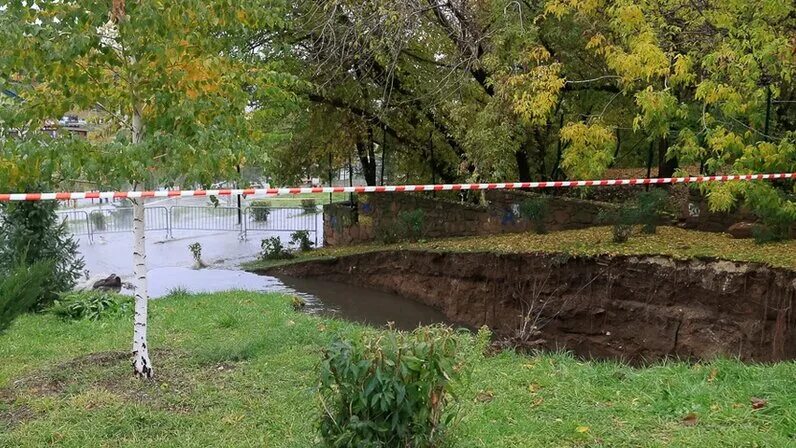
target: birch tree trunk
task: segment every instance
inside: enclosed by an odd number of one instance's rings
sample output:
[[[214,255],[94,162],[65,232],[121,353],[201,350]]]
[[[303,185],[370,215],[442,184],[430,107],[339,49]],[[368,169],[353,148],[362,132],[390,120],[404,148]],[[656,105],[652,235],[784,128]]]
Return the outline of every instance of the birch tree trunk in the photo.
[[[147,339],[148,309],[147,268],[146,260],[145,233],[145,200],[142,198],[133,200],[133,236],[134,240],[133,253],[134,275],[134,294],[135,298],[134,315],[134,328],[132,354],[132,363],[135,375],[142,378],[153,378],[154,372],[149,356]],[[138,144],[142,141],[143,125],[139,109],[134,105],[132,128],[132,144]]]

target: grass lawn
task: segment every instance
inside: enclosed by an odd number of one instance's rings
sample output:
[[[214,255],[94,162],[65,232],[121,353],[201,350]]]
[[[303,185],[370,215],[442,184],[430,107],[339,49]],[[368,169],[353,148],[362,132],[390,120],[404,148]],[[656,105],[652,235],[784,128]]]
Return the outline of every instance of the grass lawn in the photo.
[[[131,328],[130,319],[118,318],[96,322],[64,322],[51,315],[22,316],[0,340],[0,447],[87,446],[126,446],[201,447],[210,446],[311,447],[318,443],[315,426],[319,412],[313,391],[320,349],[337,333],[353,337],[374,330],[337,320],[309,316],[293,311],[286,296],[237,292],[220,294],[171,297],[151,303],[150,339],[157,378],[153,383],[132,379],[127,358]],[[727,359],[704,364],[668,363],[636,369],[611,362],[583,362],[562,354],[531,357],[506,352],[474,361],[472,379],[461,392],[461,421],[450,430],[452,447],[541,447],[692,446],[699,447],[756,446],[783,447],[796,445],[796,362],[771,365],[745,365]],[[766,400],[762,407],[753,410],[752,398]]]
[[[271,202],[272,206],[277,207],[301,207],[301,200],[314,199],[318,205],[322,205],[329,204],[331,195],[322,193],[309,193],[311,194],[289,195],[274,197],[259,197],[251,199],[252,201],[257,200],[262,200]],[[349,200],[349,194],[345,193],[332,193],[332,202],[343,202]]]
[[[245,269],[255,269],[310,259],[330,258],[368,252],[388,250],[425,250],[445,252],[471,252],[526,253],[530,252],[563,253],[579,256],[610,255],[664,255],[679,259],[700,258],[716,258],[734,261],[763,263],[771,266],[796,269],[796,240],[765,244],[759,244],[747,239],[735,239],[725,234],[686,230],[674,227],[659,227],[656,234],[646,235],[635,232],[628,242],[620,244],[612,242],[611,227],[593,227],[586,229],[553,232],[546,234],[521,233],[485,236],[438,239],[414,243],[405,242],[391,245],[371,244],[321,249],[302,254],[290,261],[259,261],[246,264]]]

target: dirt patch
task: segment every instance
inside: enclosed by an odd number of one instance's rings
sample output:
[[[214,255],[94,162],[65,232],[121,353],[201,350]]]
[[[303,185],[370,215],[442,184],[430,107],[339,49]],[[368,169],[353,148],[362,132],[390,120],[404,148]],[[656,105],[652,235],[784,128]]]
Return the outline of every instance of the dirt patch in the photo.
[[[752,263],[738,263],[719,260],[678,260],[666,257],[607,256],[583,257],[549,254],[444,253],[421,251],[389,251],[301,263],[268,269],[267,274],[319,278],[379,289],[421,301],[442,311],[449,319],[473,326],[489,325],[499,335],[513,337],[525,316],[532,316],[531,326],[538,326],[538,342],[547,349],[569,349],[582,356],[628,360],[634,362],[672,357],[688,359],[708,359],[727,355],[749,361],[775,361],[796,358],[793,303],[796,296],[796,272]]]
[[[32,400],[44,397],[69,398],[99,392],[109,399],[145,405],[150,408],[190,414],[191,409],[184,404],[199,382],[211,381],[237,368],[235,363],[205,365],[198,363],[183,352],[166,349],[159,349],[152,352],[152,357],[157,360],[158,366],[155,378],[151,380],[141,380],[133,376],[129,352],[103,352],[86,355],[35,372],[12,382],[10,386],[0,389],[0,428],[9,429],[40,416],[27,404]],[[102,404],[88,398],[83,405],[88,408]]]

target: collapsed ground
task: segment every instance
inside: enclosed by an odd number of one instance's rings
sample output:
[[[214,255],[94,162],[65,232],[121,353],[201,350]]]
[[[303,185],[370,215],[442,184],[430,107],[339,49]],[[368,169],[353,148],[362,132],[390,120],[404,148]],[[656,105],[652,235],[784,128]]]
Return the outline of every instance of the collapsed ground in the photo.
[[[627,243],[613,244],[609,228],[554,232],[546,235],[522,234],[461,238],[385,246],[372,245],[325,249],[303,255],[294,260],[256,263],[248,267],[270,275],[320,278],[378,289],[414,299],[441,310],[449,319],[475,327],[487,325],[509,344],[526,348],[567,349],[583,356],[642,362],[670,357],[696,360],[727,356],[749,361],[776,361],[796,358],[796,313],[792,312],[796,293],[796,245],[792,242],[762,245],[721,235],[663,227],[654,235],[636,235]]]
[[[0,446],[230,446],[308,447],[319,442],[315,425],[320,411],[313,392],[321,349],[336,335],[355,337],[370,329],[341,321],[308,316],[291,310],[288,297],[239,292],[222,294],[172,297],[152,302],[150,335],[157,377],[152,383],[132,379],[126,352],[129,348],[129,319],[65,322],[51,315],[31,315],[20,318],[0,341]],[[639,369],[612,362],[583,362],[566,355],[523,356],[507,351],[473,363],[473,374],[468,386],[460,391],[461,419],[451,430],[452,443],[458,447],[643,446],[788,446],[796,440],[796,397],[792,386],[796,362],[761,365],[722,360],[699,364],[669,362]]]

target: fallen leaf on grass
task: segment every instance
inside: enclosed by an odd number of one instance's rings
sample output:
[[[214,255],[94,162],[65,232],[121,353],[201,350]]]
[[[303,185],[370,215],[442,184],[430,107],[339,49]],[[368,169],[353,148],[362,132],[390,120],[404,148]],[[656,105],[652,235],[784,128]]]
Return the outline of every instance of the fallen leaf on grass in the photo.
[[[696,413],[689,413],[689,414],[685,416],[682,420],[682,424],[686,426],[696,426],[698,422],[698,417]]]
[[[767,405],[767,400],[755,397],[752,397],[751,399],[752,409],[757,410],[761,409]]]
[[[491,391],[481,391],[483,392],[479,392],[476,396],[476,401],[480,402],[481,403],[488,403],[494,400],[494,393]]]
[[[589,431],[591,429],[587,426],[579,426],[576,428],[576,432],[581,433],[585,433]]]

